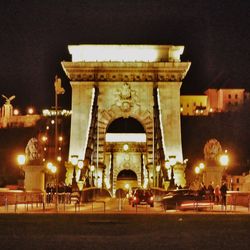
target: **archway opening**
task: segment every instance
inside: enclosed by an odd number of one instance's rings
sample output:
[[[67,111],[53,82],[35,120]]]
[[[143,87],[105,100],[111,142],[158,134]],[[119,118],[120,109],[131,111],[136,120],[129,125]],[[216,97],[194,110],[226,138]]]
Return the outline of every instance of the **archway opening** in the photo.
[[[117,177],[116,188],[117,189],[122,189],[127,191],[132,188],[138,186],[137,177],[136,173],[134,171],[130,170],[123,170],[121,171],[120,171]]]
[[[115,119],[109,126],[107,130],[107,133],[145,133],[145,130],[141,123],[134,118],[130,117],[126,118],[120,117],[122,118]]]

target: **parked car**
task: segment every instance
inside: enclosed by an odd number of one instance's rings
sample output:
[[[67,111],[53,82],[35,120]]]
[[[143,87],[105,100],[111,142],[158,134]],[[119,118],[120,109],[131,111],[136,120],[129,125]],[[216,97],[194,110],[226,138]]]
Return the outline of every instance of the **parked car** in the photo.
[[[147,204],[151,206],[149,207],[154,207],[154,197],[153,193],[149,190],[143,189],[136,189],[133,195],[131,202],[132,206],[138,205],[142,204],[147,205]]]
[[[197,191],[186,189],[181,189],[177,190],[171,191],[162,199],[162,203],[164,210],[169,210],[173,209],[178,210],[197,210],[208,209],[212,207],[213,206],[213,202],[212,202],[204,196],[201,196]]]

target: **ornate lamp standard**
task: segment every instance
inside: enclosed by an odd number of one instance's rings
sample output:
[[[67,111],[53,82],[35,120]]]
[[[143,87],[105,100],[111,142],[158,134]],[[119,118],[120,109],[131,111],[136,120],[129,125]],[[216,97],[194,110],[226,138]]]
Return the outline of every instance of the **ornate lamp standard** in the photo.
[[[24,172],[23,167],[24,166],[26,162],[26,158],[25,155],[21,154],[19,155],[17,155],[17,162],[20,169],[20,173],[21,179],[20,181],[23,188],[24,183],[23,182],[23,181],[22,177],[24,176]],[[20,186],[20,183],[19,184]]]
[[[57,212],[58,210],[58,178],[57,167],[50,162],[47,163],[47,168],[51,174],[52,173],[54,175],[56,190],[56,195],[55,206]]]
[[[158,165],[156,167],[157,177],[156,175],[157,179],[157,187],[159,187],[159,175],[161,167],[162,166]]]
[[[93,174],[95,170],[95,166],[93,165],[90,166],[91,178],[91,187],[92,187],[96,186],[94,184],[94,179],[92,178],[94,178]]]
[[[222,181],[225,181],[226,179],[226,168],[228,167],[229,161],[229,157],[227,153],[227,150],[225,150],[225,153],[220,155],[219,160],[220,165],[223,167]]]
[[[73,167],[73,171],[72,184],[72,190],[73,192],[78,191],[78,188],[76,178],[76,168],[78,161],[78,156],[76,155],[72,155],[70,160],[70,164],[71,163]]]
[[[169,156],[169,161],[171,169],[171,175],[169,188],[172,189],[176,188],[175,187],[174,174],[174,167],[176,164],[176,156],[172,155],[174,156]]]

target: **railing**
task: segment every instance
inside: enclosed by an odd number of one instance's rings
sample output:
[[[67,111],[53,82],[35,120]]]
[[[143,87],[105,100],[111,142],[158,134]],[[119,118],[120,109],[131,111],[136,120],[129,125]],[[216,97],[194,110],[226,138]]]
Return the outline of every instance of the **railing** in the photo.
[[[236,206],[241,206],[246,207],[248,208],[248,212],[250,212],[250,192],[234,191],[228,191],[227,194],[227,205],[231,206],[230,207],[230,210],[236,210]]]
[[[25,205],[27,212],[28,210],[28,205],[32,205],[31,206],[32,209],[34,204],[35,204],[37,208],[41,204],[44,211],[45,207],[45,196],[43,192],[34,191],[30,191],[24,192],[26,191],[20,191],[16,190],[14,191],[6,191],[0,192],[0,206],[4,206],[7,211],[9,210],[9,206],[14,205],[14,211],[16,212],[18,208],[18,205],[22,204]]]

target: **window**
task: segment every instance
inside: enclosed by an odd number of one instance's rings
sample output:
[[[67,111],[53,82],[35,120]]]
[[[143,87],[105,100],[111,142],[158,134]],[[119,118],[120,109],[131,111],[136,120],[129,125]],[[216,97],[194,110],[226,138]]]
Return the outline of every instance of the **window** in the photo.
[[[239,183],[239,178],[237,178],[236,181],[236,183]]]
[[[187,107],[189,107],[189,104],[187,104]]]
[[[238,94],[235,94],[235,99],[239,98],[238,97]]]
[[[230,95],[229,93],[228,98],[231,99],[231,94]]]

